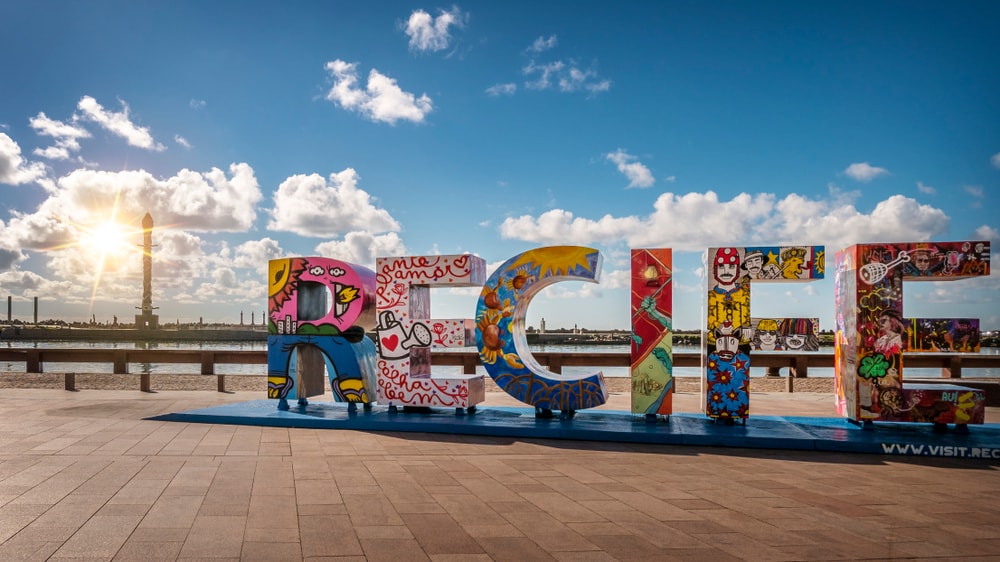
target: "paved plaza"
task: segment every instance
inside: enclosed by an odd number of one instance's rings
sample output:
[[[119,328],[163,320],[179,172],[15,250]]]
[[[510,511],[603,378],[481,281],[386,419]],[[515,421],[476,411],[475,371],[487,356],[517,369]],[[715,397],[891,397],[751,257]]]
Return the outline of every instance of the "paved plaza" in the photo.
[[[145,418],[261,398],[259,393],[21,390],[4,388],[0,411],[0,560],[238,560],[808,560],[1000,558],[1000,461],[663,445],[633,445],[603,442],[262,427],[154,421]],[[830,395],[756,393],[752,402],[755,414],[834,416]],[[675,411],[695,411],[697,395],[676,394]],[[507,406],[507,396],[491,393],[487,405]],[[617,395],[607,407],[628,409],[627,396]],[[988,408],[987,423],[1000,422],[998,408]]]

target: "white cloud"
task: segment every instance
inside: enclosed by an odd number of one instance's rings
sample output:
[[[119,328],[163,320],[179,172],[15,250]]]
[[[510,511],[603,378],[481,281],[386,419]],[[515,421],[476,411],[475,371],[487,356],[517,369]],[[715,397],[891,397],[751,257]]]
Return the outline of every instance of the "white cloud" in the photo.
[[[274,194],[275,206],[270,212],[271,218],[267,229],[292,232],[303,236],[318,237],[333,237],[343,233],[359,230],[370,232],[398,231],[400,227],[387,211],[373,206],[369,193],[357,188],[359,177],[355,169],[347,168],[341,172],[331,174],[329,183],[319,174],[291,176],[281,183]]]
[[[606,91],[610,89],[611,81],[599,79],[595,70],[581,70],[572,66],[568,72],[559,78],[559,86],[561,91],[566,92],[574,92],[580,90],[586,90],[593,93]]]
[[[280,258],[285,254],[278,242],[269,237],[258,240],[253,240],[245,242],[236,247],[231,262],[234,267],[255,269],[263,273],[267,271],[267,261]]]
[[[557,45],[557,36],[554,34],[546,38],[541,36],[534,41],[532,45],[527,50],[534,53],[540,53],[553,48]]]
[[[194,99],[189,100],[189,107],[192,109],[201,109],[207,106],[207,102],[204,100]]]
[[[176,143],[186,149],[191,150],[192,146],[185,138],[179,135],[174,135],[174,139]]]
[[[449,33],[449,27],[453,26],[461,29],[464,24],[464,16],[457,7],[449,11],[441,10],[438,17],[434,18],[428,13],[419,9],[413,11],[405,25],[404,31],[409,38],[409,49],[416,51],[427,51],[436,52],[448,48],[451,37]]]
[[[833,250],[857,243],[890,240],[930,240],[946,231],[950,219],[943,211],[900,195],[895,195],[881,202],[869,213],[862,213],[849,202],[839,201],[810,200],[798,195],[790,195],[776,202],[774,194],[740,194],[728,201],[720,201],[714,192],[680,194],[664,193],[657,200],[652,211],[644,216],[604,216],[598,219],[576,217],[569,211],[558,209],[548,211],[536,217],[528,215],[506,219],[500,227],[501,237],[543,244],[583,244],[620,242],[630,247],[670,247],[680,251],[700,251],[712,245],[794,244],[822,244]]]
[[[117,198],[119,214],[126,217],[140,217],[149,211],[158,225],[171,225],[176,228],[192,231],[244,231],[250,228],[256,217],[256,205],[263,197],[253,170],[247,163],[230,164],[229,175],[217,168],[201,173],[185,169],[166,179],[158,179],[144,170],[112,172],[79,169],[57,180],[57,191],[40,208],[38,213],[64,217],[75,222],[86,223],[96,217],[105,217]]]
[[[514,83],[504,83],[502,84],[497,84],[486,89],[486,93],[492,96],[507,95],[514,95],[518,86]]]
[[[236,271],[229,267],[222,266],[213,269],[207,273],[209,280],[199,283],[195,289],[192,302],[198,303],[202,302],[225,303],[235,305],[260,302],[260,295],[265,292],[265,277],[248,277],[239,275]],[[233,321],[238,320],[238,315],[234,315]],[[249,317],[244,320],[249,322]]]
[[[599,281],[602,289],[630,289],[632,280],[631,269],[618,269],[611,271],[602,271]]]
[[[998,152],[991,157],[991,162],[994,167],[1000,168],[1000,152]]]
[[[77,108],[83,112],[82,118],[92,121],[108,131],[120,137],[124,138],[129,145],[153,151],[163,151],[166,147],[156,142],[152,136],[148,127],[142,127],[135,124],[129,119],[129,107],[125,102],[120,100],[123,109],[120,113],[107,110],[92,97],[85,96],[80,99]]]
[[[971,196],[977,198],[982,198],[984,195],[984,191],[982,186],[976,185],[966,185],[962,188]]]
[[[80,148],[79,139],[92,137],[86,129],[75,124],[66,123],[47,117],[44,112],[39,112],[37,116],[29,119],[29,124],[39,135],[53,137],[56,145],[44,148],[36,148],[32,153],[46,158],[58,160],[69,160],[71,152],[78,152]]]
[[[60,201],[54,201],[50,199],[42,203],[42,208],[37,212],[29,214],[11,211],[12,217],[0,232],[0,247],[15,249],[34,250],[58,247],[72,244],[77,239],[78,229],[74,228],[71,223],[64,220],[59,212],[65,204]]]
[[[936,193],[936,189],[934,187],[927,185],[920,181],[918,181],[917,184],[918,191],[924,194],[932,195]]]
[[[10,271],[4,271],[0,276],[0,286],[4,287],[5,291],[21,293],[27,290],[35,292],[50,284],[43,278],[39,275],[31,271],[15,270]],[[53,294],[44,290],[40,292]]]
[[[675,183],[676,181],[676,176],[672,175],[665,178],[664,177],[664,181],[671,183]]]
[[[618,171],[625,175],[630,181],[629,187],[647,188],[653,186],[655,182],[654,177],[649,168],[638,161],[636,157],[627,153],[620,148],[616,151],[605,155],[607,159],[616,164]]]
[[[402,256],[407,254],[406,248],[402,241],[396,233],[392,232],[381,235],[374,235],[369,232],[361,231],[354,231],[346,234],[342,240],[328,241],[316,246],[315,251],[319,255],[374,269],[376,257],[381,256]]]
[[[524,86],[530,89],[545,90],[557,85],[560,91],[568,93],[583,91],[597,93],[609,90],[611,86],[610,80],[600,78],[595,70],[591,69],[585,70],[580,68],[571,60],[568,64],[562,60],[540,64],[532,59],[522,70],[523,74],[530,76],[537,75],[536,79],[526,81]]]
[[[412,94],[400,89],[395,80],[380,73],[374,69],[370,70],[367,87],[363,90],[357,86],[358,80],[356,63],[347,63],[339,59],[326,63],[325,68],[332,73],[335,83],[325,98],[338,104],[346,110],[354,111],[373,121],[394,124],[401,119],[418,123],[423,121],[426,115],[433,110],[432,100],[425,94],[417,98]]]
[[[45,177],[45,167],[40,163],[28,163],[22,158],[20,146],[10,137],[4,133],[0,133],[0,183],[14,185],[32,182]]]
[[[1000,231],[987,225],[983,225],[976,229],[974,235],[975,239],[995,241],[1000,241]]]
[[[872,166],[865,161],[860,163],[852,163],[845,169],[843,173],[858,181],[864,182],[868,182],[877,177],[888,174],[888,170],[880,167]]]
[[[548,89],[551,85],[553,75],[558,75],[565,67],[565,63],[559,61],[543,64],[537,64],[533,60],[521,70],[526,75],[540,74],[536,80],[526,82],[524,85],[530,89]]]
[[[23,253],[18,250],[15,250],[0,248],[0,271],[6,271],[13,268],[14,264],[27,258]],[[10,290],[10,285],[1,281],[0,282],[0,286],[4,286],[6,290]],[[4,279],[2,275],[0,275],[0,279]]]

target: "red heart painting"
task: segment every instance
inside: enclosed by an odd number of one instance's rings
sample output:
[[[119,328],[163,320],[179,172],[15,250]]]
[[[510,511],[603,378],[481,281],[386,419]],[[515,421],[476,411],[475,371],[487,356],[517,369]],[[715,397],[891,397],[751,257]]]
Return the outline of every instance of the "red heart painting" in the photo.
[[[381,338],[382,346],[391,352],[395,350],[399,342],[399,337],[395,334],[389,337],[385,337]]]

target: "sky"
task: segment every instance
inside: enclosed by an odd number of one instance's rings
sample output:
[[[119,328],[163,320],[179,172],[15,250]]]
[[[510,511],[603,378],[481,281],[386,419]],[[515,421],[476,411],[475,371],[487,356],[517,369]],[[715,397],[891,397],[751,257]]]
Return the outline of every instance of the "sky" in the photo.
[[[410,2],[110,1],[41,0],[0,4],[0,204],[0,296],[11,296],[14,317],[30,321],[37,296],[40,319],[130,321],[142,298],[141,217],[153,216],[153,303],[163,322],[259,322],[266,305],[267,261],[284,256],[325,256],[373,268],[376,256],[474,253],[493,269],[520,252],[548,245],[597,247],[604,258],[599,283],[563,282],[544,289],[527,309],[527,326],[629,329],[629,248],[673,248],[673,328],[694,330],[704,325],[705,249],[712,246],[823,245],[830,256],[828,276],[812,283],[754,285],[753,316],[819,317],[822,330],[833,329],[832,255],[855,242],[991,240],[995,260],[1000,243],[1000,43],[995,28],[1000,12],[997,2],[590,2]],[[945,283],[906,283],[906,316],[981,318],[983,329],[1000,329],[1000,276]],[[476,288],[433,289],[432,312],[436,318],[472,318],[479,294]]]

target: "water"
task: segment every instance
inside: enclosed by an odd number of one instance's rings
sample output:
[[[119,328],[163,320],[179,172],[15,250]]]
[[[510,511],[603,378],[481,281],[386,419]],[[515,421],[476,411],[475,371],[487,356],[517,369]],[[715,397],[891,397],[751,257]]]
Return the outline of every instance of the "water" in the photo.
[[[0,341],[0,347],[13,349],[34,348],[111,349],[218,350],[267,351],[266,342],[161,342],[155,343],[56,341]],[[542,352],[629,353],[629,345],[618,345],[547,344],[530,346],[532,351]],[[157,373],[184,374],[200,374],[200,364],[164,364],[130,363],[129,372],[134,374]],[[49,362],[44,365],[45,372],[108,373],[112,369],[109,363],[63,363]],[[266,375],[267,365],[216,364],[216,374]],[[937,368],[908,368],[903,372],[906,378],[940,378],[941,371]],[[986,369],[966,369],[963,373],[967,378],[1000,378],[1000,369],[990,368]],[[673,375],[679,377],[698,377],[703,376],[699,367],[675,367]],[[601,367],[601,371],[608,377],[629,377],[629,367]],[[0,372],[24,372],[25,366],[23,362],[0,362]],[[809,377],[828,378],[835,376],[832,368],[810,367]],[[563,375],[582,375],[591,373],[597,368],[579,367],[563,367]],[[433,372],[446,375],[461,374],[461,366],[435,366]],[[698,346],[675,346],[675,352],[699,352]],[[979,354],[1000,355],[1000,348],[984,347]],[[751,367],[751,377],[765,376],[765,369],[761,367]],[[475,346],[441,351],[446,352],[477,352]],[[817,354],[833,354],[832,348],[824,347]],[[480,365],[476,373],[486,375],[485,368]]]

